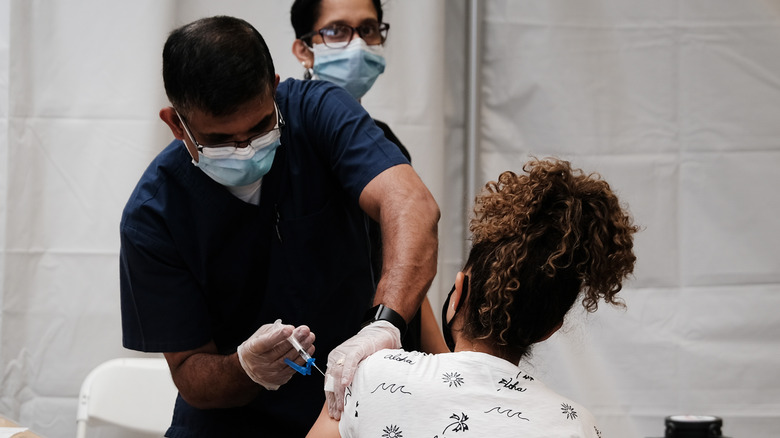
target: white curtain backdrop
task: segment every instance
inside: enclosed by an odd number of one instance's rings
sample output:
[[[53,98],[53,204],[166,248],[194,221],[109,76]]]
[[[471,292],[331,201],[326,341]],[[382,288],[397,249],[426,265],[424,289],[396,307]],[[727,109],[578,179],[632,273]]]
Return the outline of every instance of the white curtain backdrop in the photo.
[[[635,278],[623,293],[627,311],[604,308],[589,318],[578,312],[567,333],[538,348],[533,362],[545,381],[593,409],[608,437],[661,436],[664,415],[679,413],[709,414],[724,417],[726,435],[737,437],[780,436],[780,316],[780,235],[778,231],[780,172],[780,1],[679,0],[641,1],[618,0],[577,2],[490,1],[485,3],[480,169],[482,182],[505,168],[517,167],[530,154],[564,156],[583,168],[600,172],[627,202],[644,230],[636,238],[638,261]]]
[[[563,331],[538,347],[529,361],[538,379],[586,406],[597,416],[604,437],[635,438],[663,436],[663,417],[674,414],[710,414],[724,418],[724,433],[735,438],[770,438],[780,433],[780,236],[780,195],[780,0],[584,0],[516,1],[484,0],[480,54],[480,114],[476,180],[481,184],[508,169],[517,171],[530,156],[559,156],[608,179],[643,227],[636,240],[637,270],[623,292],[626,310],[603,306],[592,316],[575,309]],[[290,0],[133,0],[0,0],[0,413],[53,438],[74,436],[78,388],[90,369],[109,358],[141,355],[121,347],[118,280],[118,223],[123,205],[148,162],[170,141],[170,134],[156,114],[166,102],[160,75],[161,46],[171,29],[205,15],[236,15],[254,24],[267,40],[280,77],[302,77],[302,69],[291,53]],[[428,296],[437,310],[463,260],[463,229],[472,200],[464,200],[467,16],[466,0],[431,1],[387,0],[384,10],[391,29],[386,51],[388,68],[362,103],[376,117],[387,122],[412,153],[413,164],[441,206],[439,274]]]

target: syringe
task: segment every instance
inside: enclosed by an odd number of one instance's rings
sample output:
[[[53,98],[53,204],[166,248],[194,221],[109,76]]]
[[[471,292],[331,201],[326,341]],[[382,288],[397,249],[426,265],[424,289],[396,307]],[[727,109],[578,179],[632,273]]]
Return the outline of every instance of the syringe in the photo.
[[[324,376],[326,376],[324,372],[318,368],[314,362],[314,358],[311,357],[303,348],[294,336],[293,334],[287,339],[300,355],[307,363],[312,365]]]

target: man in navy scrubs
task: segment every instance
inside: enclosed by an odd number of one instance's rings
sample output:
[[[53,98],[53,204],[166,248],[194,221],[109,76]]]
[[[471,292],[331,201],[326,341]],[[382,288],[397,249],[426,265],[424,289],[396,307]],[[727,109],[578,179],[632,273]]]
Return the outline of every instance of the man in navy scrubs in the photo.
[[[438,206],[401,152],[383,134],[359,103],[342,88],[324,81],[279,80],[263,37],[246,21],[230,17],[212,17],[195,21],[171,32],[163,50],[163,77],[170,104],[159,112],[175,138],[148,166],[131,196],[122,215],[120,261],[123,345],[134,350],[164,353],[179,391],[169,436],[304,436],[322,408],[325,382],[333,416],[338,418],[344,391],[359,360],[382,348],[397,348],[406,323],[416,311],[436,272]],[[318,374],[293,376],[294,370],[283,362],[285,358],[304,363],[286,339],[294,335],[308,352],[328,363],[326,381]],[[368,216],[379,222],[383,231],[383,273],[372,272],[367,228]],[[376,289],[373,276],[381,276]]]

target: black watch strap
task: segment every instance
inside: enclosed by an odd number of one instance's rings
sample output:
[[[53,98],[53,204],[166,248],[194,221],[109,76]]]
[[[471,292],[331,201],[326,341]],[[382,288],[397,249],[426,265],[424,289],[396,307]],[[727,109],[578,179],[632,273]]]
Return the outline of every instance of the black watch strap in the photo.
[[[406,332],[407,326],[406,322],[401,315],[392,309],[382,304],[380,304],[366,311],[362,328],[375,321],[381,320],[385,320],[389,322],[399,329],[402,338]]]

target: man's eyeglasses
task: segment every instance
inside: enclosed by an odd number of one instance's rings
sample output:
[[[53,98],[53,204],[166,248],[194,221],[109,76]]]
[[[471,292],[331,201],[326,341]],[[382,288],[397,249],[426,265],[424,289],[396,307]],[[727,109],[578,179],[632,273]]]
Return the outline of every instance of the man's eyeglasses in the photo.
[[[339,49],[346,47],[352,39],[355,32],[365,41],[367,45],[377,45],[385,42],[389,28],[389,23],[370,22],[354,27],[342,24],[334,24],[304,35],[299,39],[310,42],[312,37],[319,33],[326,47]]]
[[[278,138],[281,134],[281,129],[285,127],[285,122],[274,100],[274,109],[277,120],[275,127],[268,131],[253,136],[245,140],[228,142],[211,145],[202,145],[198,143],[188,126],[183,117],[176,111],[177,114],[187,135],[195,146],[198,151],[210,158],[221,158],[229,156],[238,151],[246,150],[247,154],[249,151],[249,147],[258,150],[270,144]]]

